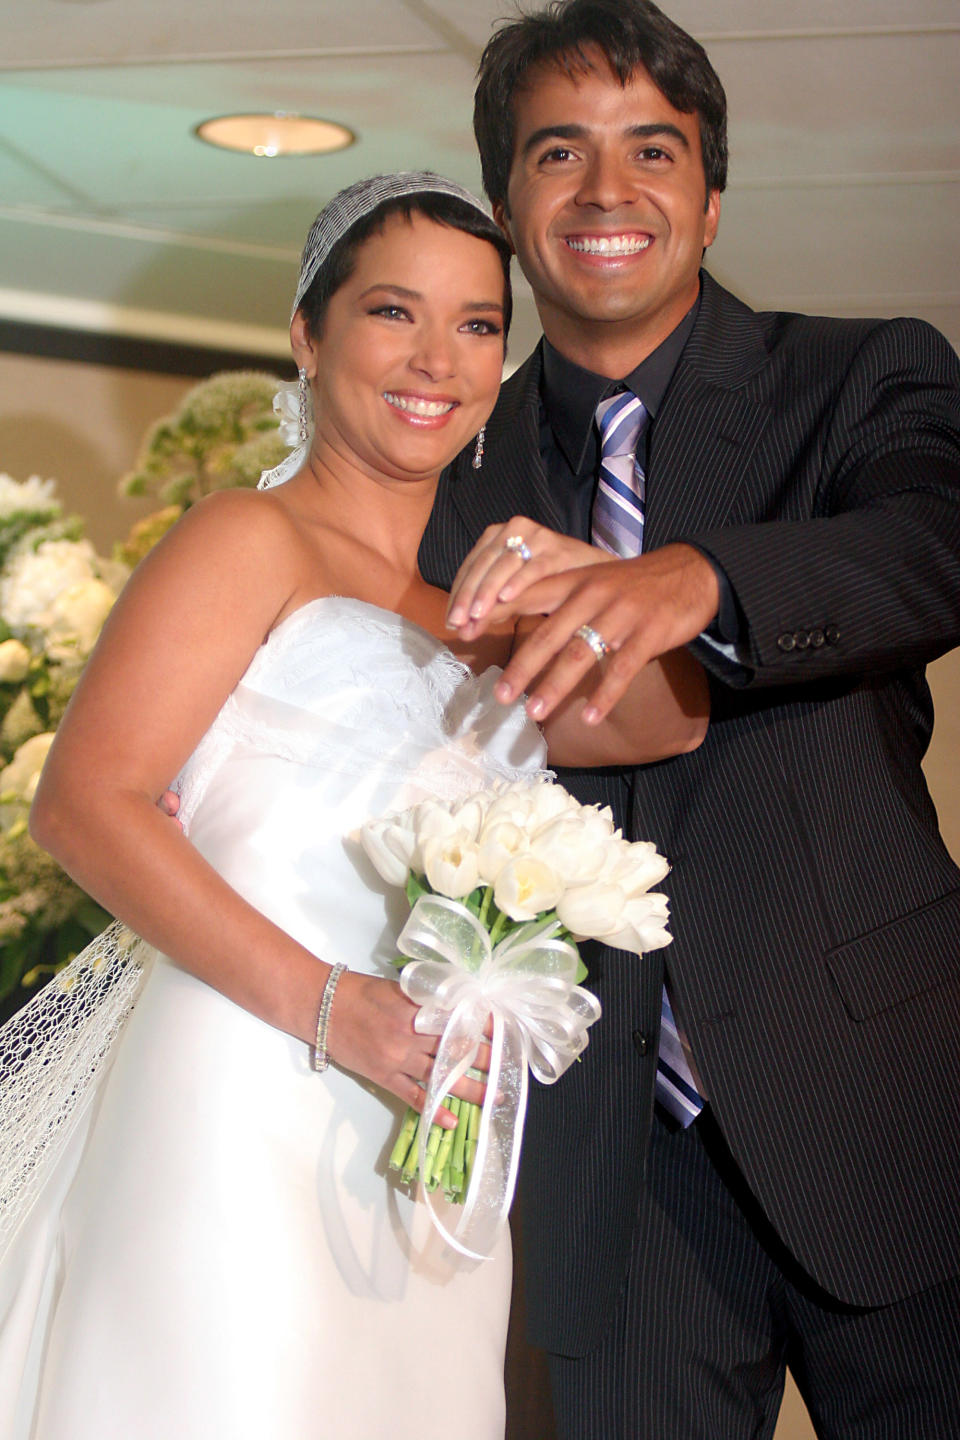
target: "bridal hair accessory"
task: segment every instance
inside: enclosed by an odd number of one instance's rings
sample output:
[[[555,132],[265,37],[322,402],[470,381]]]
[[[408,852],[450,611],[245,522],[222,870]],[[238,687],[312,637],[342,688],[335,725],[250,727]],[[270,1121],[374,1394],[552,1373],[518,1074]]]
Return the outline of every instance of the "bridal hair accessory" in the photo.
[[[609,652],[611,647],[597,630],[585,623],[575,631],[575,635],[586,643],[592,651],[597,661],[600,662]]]
[[[518,555],[522,562],[527,563],[532,557],[532,552],[521,535],[517,534],[508,537],[504,543],[504,550]]]
[[[322,992],[318,1016],[314,1053],[314,1069],[322,1074],[329,1066],[328,1043],[328,1035],[330,1016],[335,993],[339,980],[347,968],[345,964],[339,962],[332,967]]]
[[[301,304],[322,266],[335,246],[357,222],[386,202],[417,194],[432,193],[453,197],[471,206],[490,222],[489,213],[472,193],[452,180],[429,171],[401,171],[360,180],[340,191],[317,216],[308,234],[301,257],[300,271],[291,313],[291,319]],[[257,489],[271,488],[292,478],[306,464],[313,425],[312,415],[308,415],[307,433],[288,443],[298,445],[284,461],[261,475]],[[291,391],[298,392],[298,386],[283,384],[274,400],[274,412],[284,417],[288,412],[288,401],[282,398]],[[281,434],[286,442],[287,436],[281,424]]]
[[[472,468],[477,471],[482,468],[485,438],[485,424],[481,426],[476,438],[475,449],[472,461]]]
[[[420,1178],[432,1223],[450,1246],[472,1260],[488,1256],[507,1217],[515,1187],[528,1090],[528,1070],[545,1085],[556,1081],[588,1044],[588,1028],[600,1018],[600,1002],[579,983],[586,977],[576,940],[597,937],[614,947],[640,953],[668,944],[666,896],[651,891],[670,869],[651,843],[624,841],[608,809],[583,806],[560,785],[539,779],[497,785],[456,802],[426,801],[401,814],[368,822],[358,836],[368,857],[386,882],[404,886],[413,910],[398,939],[402,990],[420,1008],[415,1029],[440,1036],[421,1115],[409,1109],[389,1162],[406,1183]],[[491,1019],[490,1060],[482,1108],[451,1096],[450,1091],[473,1066]],[[430,1195],[438,1188],[463,1210],[452,1233],[437,1213]],[[459,1117],[456,1130],[443,1130],[434,1121],[442,1105]]]

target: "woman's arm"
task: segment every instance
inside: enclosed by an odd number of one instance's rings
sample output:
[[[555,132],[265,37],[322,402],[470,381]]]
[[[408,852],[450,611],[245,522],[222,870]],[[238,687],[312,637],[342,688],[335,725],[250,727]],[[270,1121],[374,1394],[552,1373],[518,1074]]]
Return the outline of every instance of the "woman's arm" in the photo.
[[[683,648],[672,649],[630,672],[629,679],[617,687],[618,702],[596,714],[595,696],[608,679],[607,672],[622,663],[614,653],[599,662],[585,640],[566,637],[569,643],[558,659],[555,645],[544,649],[544,670],[537,673],[528,662],[522,685],[532,692],[527,711],[543,725],[551,763],[569,766],[636,765],[692,751],[703,741],[709,723],[709,689],[703,667]],[[620,561],[596,547],[549,530],[520,515],[504,524],[488,527],[459,570],[452,587],[447,622],[466,641],[473,640],[510,614],[516,618],[516,650],[536,654],[537,632],[543,629],[544,612],[529,614],[549,595],[548,608],[557,608],[586,572],[615,578]],[[530,558],[504,543],[510,537],[522,537]],[[514,699],[519,687],[514,684],[504,700]],[[511,662],[504,680],[509,681],[516,668]]]
[[[297,943],[234,892],[154,803],[202,737],[278,617],[320,589],[282,506],[250,491],[212,496],[191,511],[136,571],[111,615],[51,747],[33,807],[31,832],[81,885],[145,939],[259,1018],[308,1043],[314,1038],[319,1002],[331,967]],[[329,1031],[329,1052],[336,1061],[415,1104],[423,1094],[416,1083],[430,1073],[432,1039],[413,1032],[415,1009],[393,982],[348,972],[337,989]]]

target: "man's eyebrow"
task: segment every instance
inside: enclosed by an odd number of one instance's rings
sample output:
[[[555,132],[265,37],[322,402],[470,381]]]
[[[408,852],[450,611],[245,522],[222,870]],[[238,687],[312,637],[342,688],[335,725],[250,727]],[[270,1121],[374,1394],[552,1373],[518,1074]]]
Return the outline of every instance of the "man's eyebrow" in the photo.
[[[527,157],[532,150],[548,139],[567,140],[582,140],[590,134],[588,127],[576,124],[562,124],[553,126],[543,126],[531,133],[524,143],[522,151],[523,156]],[[686,149],[690,148],[688,139],[684,132],[670,122],[665,121],[633,125],[627,127],[624,133],[633,139],[647,139],[661,137],[674,139]]]

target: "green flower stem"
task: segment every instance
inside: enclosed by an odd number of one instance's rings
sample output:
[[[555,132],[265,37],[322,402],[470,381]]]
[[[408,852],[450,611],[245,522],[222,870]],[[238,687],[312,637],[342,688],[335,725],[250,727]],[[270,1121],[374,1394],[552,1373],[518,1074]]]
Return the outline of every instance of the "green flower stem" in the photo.
[[[433,1172],[437,1182],[443,1182],[446,1189],[447,1182],[446,1178],[453,1146],[454,1130],[441,1130],[441,1134],[437,1148]],[[447,1097],[444,1103],[459,1120],[461,1101],[455,1097]]]
[[[471,1104],[468,1110],[467,1120],[468,1124],[465,1149],[465,1172],[468,1178],[472,1175],[478,1143],[481,1111],[478,1106]]]
[[[389,1158],[389,1168],[395,1170],[403,1169],[409,1153],[413,1148],[414,1154],[418,1138],[419,1120],[419,1115],[412,1107],[408,1107],[398,1136]]]
[[[503,912],[499,912],[489,930],[491,948],[494,948],[498,942],[502,937],[505,930],[511,924],[510,917]]]

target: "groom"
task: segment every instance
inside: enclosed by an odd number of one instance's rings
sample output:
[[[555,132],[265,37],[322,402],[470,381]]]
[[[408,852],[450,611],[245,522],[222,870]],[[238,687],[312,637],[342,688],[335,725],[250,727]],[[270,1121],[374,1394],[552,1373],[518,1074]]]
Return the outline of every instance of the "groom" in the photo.
[[[568,614],[615,617],[624,666],[689,643],[711,672],[712,729],[697,752],[643,768],[563,774],[580,799],[611,805],[629,837],[651,839],[670,857],[674,944],[642,960],[598,950],[588,964],[605,1012],[582,1063],[530,1102],[522,1196],[531,1338],[547,1350],[563,1440],[682,1440],[772,1436],[788,1362],[821,1435],[931,1440],[960,1435],[960,874],[942,845],[920,768],[933,720],[922,666],[960,640],[960,369],[943,337],[917,321],[841,321],[752,312],[699,269],[717,230],[726,169],[725,94],[703,50],[647,0],[568,0],[502,26],[481,61],[474,119],[487,191],[536,296],[545,340],[505,385],[488,429],[481,471],[462,457],[444,478],[420,554],[424,576],[445,587],[485,526],[520,514],[585,539],[604,528],[597,405],[624,389],[643,401],[621,560],[570,577]],[[548,627],[521,646],[507,674],[552,699],[596,662],[572,620],[559,638]],[[658,1075],[665,994],[687,1049],[673,1041],[673,1075]]]

